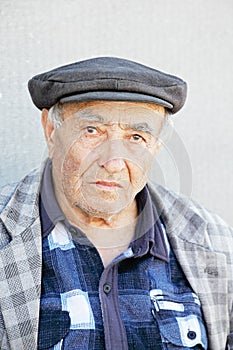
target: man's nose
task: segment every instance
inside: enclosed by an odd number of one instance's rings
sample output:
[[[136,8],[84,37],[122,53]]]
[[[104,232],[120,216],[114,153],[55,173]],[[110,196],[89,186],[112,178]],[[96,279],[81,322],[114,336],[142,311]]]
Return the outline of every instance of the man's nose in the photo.
[[[126,150],[125,150],[123,145],[122,140],[112,140],[108,142],[107,142],[103,145],[102,146],[100,151],[99,166],[103,167],[110,173],[119,172],[125,168],[126,168],[125,160],[125,156]]]
[[[125,162],[122,158],[114,158],[100,163],[99,165],[105,168],[108,173],[115,173],[120,172],[126,167]]]

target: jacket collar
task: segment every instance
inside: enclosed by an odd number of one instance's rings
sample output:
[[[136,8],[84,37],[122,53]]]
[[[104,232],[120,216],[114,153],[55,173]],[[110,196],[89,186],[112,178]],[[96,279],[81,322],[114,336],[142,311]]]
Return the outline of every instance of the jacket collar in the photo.
[[[163,187],[159,185],[155,185],[149,182],[148,186],[152,201],[156,203],[156,206],[158,213],[161,217],[165,225],[167,233],[169,237],[175,236],[180,238],[181,240],[189,242],[205,248],[210,250],[210,242],[208,238],[204,233],[207,228],[207,223],[202,217],[198,210],[198,206],[193,204],[193,202],[191,199],[176,193]]]
[[[35,169],[22,179],[16,187],[14,187],[14,192],[9,194],[8,197],[0,214],[0,217],[12,239],[19,235],[32,225],[39,216],[39,207],[38,207],[40,187],[41,178],[43,170],[43,163],[41,169]]]

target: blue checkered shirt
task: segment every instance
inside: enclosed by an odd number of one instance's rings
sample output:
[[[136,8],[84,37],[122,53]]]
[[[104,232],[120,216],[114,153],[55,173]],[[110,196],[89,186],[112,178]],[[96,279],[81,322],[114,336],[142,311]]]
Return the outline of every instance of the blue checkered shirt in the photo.
[[[166,239],[165,228],[158,216],[146,186],[138,195],[137,200],[139,218],[135,234],[136,238],[125,252],[116,258],[105,268],[95,247],[90,244],[83,233],[78,229],[69,224],[57,204],[53,191],[50,170],[52,164],[48,163],[45,169],[40,207],[43,237],[43,272],[38,345],[38,349],[93,350],[120,350],[133,349],[137,350],[150,349],[156,350],[165,349],[207,349],[207,337],[199,299],[193,292]]]

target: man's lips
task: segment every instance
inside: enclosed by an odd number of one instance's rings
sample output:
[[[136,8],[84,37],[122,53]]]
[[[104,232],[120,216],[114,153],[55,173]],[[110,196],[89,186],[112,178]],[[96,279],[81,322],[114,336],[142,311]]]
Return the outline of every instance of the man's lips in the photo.
[[[93,184],[100,188],[107,189],[112,190],[110,189],[122,188],[121,184],[117,182],[113,181],[99,180],[95,182],[92,182],[92,184]]]

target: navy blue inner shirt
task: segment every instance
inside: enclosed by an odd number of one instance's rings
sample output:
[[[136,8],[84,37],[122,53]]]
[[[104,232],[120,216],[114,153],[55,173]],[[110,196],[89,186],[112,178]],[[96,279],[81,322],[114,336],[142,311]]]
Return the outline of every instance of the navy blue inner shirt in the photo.
[[[52,162],[48,160],[44,170],[40,200],[40,210],[43,241],[43,255],[42,288],[38,345],[38,349],[93,349],[98,350],[107,349],[111,350],[130,349],[178,349],[187,349],[187,345],[191,344],[193,349],[205,349],[207,341],[200,305],[197,298],[192,291],[171,249],[168,249],[164,235],[163,227],[146,186],[136,197],[138,209],[138,221],[135,232],[135,238],[125,252],[117,257],[105,268],[97,250],[87,239],[84,233],[69,223],[65,217],[58,204],[54,193],[51,172]]]

